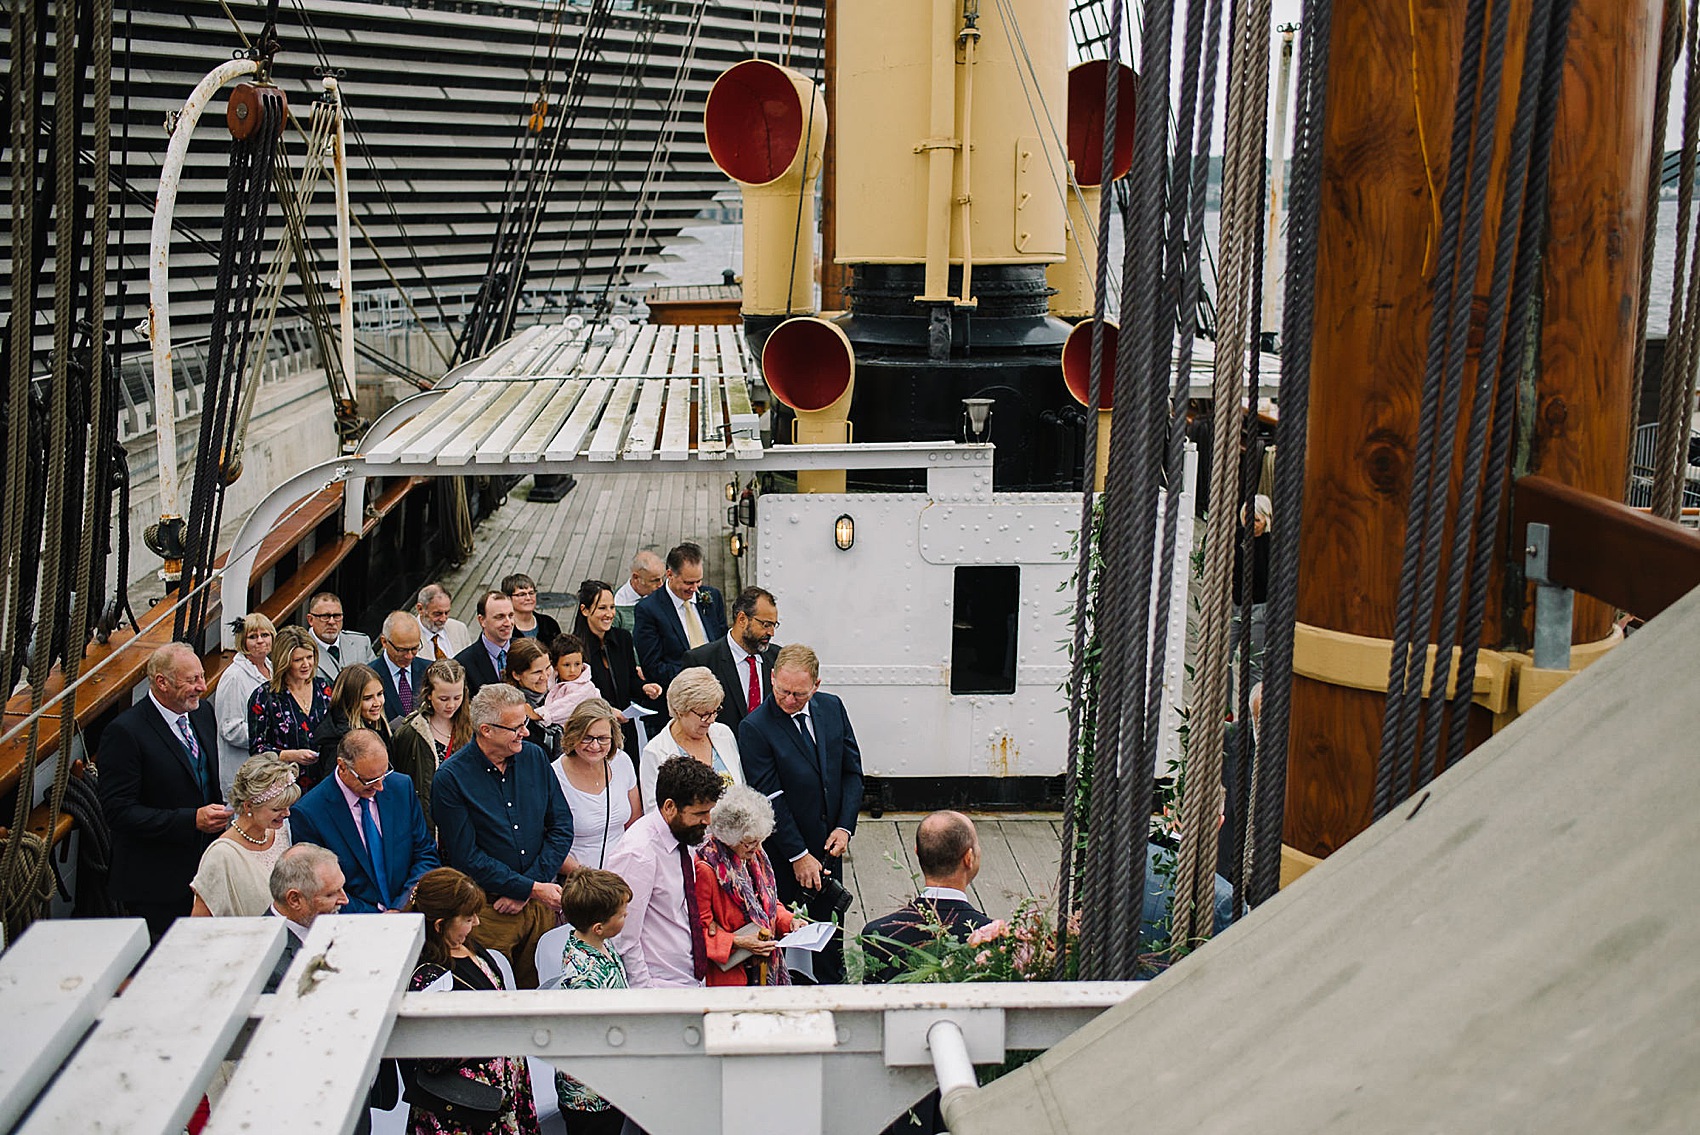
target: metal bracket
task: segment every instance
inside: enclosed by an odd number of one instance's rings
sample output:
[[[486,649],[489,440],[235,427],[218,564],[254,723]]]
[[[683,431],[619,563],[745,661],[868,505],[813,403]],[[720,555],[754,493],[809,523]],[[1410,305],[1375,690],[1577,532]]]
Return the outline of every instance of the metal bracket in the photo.
[[[933,1061],[927,1033],[939,1021],[952,1021],[960,1028],[969,1056],[974,1063],[998,1063],[1005,1059],[1005,1016],[1002,1009],[966,1009],[944,1010],[921,1009],[917,1010],[888,1010],[883,1014],[884,1062],[889,1067],[914,1066],[932,1066]]]
[[[1570,670],[1571,641],[1573,632],[1574,592],[1569,588],[1554,584],[1550,576],[1551,530],[1547,524],[1532,521],[1527,527],[1528,543],[1525,550],[1525,575],[1536,586],[1533,656],[1535,669]]]

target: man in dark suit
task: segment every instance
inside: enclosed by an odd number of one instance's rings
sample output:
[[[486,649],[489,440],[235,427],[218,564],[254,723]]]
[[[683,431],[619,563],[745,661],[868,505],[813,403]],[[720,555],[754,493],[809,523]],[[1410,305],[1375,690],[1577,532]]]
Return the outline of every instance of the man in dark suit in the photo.
[[[499,590],[488,590],[480,596],[476,609],[481,634],[472,644],[455,656],[466,672],[466,697],[469,701],[483,685],[500,683],[514,631],[514,610],[511,598]]]
[[[385,912],[404,908],[420,877],[440,865],[437,848],[426,825],[411,777],[391,770],[387,748],[380,734],[362,728],[345,734],[340,744],[334,773],[310,790],[291,808],[291,840],[321,845],[335,854],[346,879],[349,913]]]
[[[665,687],[685,667],[684,654],[724,636],[727,630],[723,600],[715,588],[703,584],[704,568],[702,550],[697,544],[686,542],[675,547],[667,554],[664,585],[639,601],[635,608],[633,636],[644,677]]]
[[[423,638],[418,620],[410,614],[396,610],[386,617],[380,637],[378,656],[372,664],[384,688],[386,718],[393,720],[412,712],[424,692],[422,688],[429,663],[419,656]]]
[[[212,705],[202,702],[207,686],[201,660],[188,644],[171,643],[154,650],[147,663],[148,695],[112,721],[101,736],[98,751],[99,793],[103,811],[113,834],[109,886],[112,897],[146,920],[152,940],[157,942],[177,917],[189,915],[194,900],[190,887],[204,849],[229,825],[233,811],[221,802],[217,761],[217,727]]]
[[[821,899],[823,873],[842,882],[842,857],[855,830],[864,788],[859,748],[842,702],[835,695],[819,692],[819,660],[809,647],[791,643],[777,652],[771,677],[772,695],[739,725],[740,760],[748,783],[771,798],[776,827],[765,846],[774,864],[780,899],[788,904],[798,900]],[[827,985],[843,981],[843,943],[837,934],[815,961],[816,980]]]
[[[915,855],[925,884],[919,896],[894,913],[868,922],[860,933],[869,966],[866,983],[885,983],[898,974],[906,947],[922,947],[937,940],[943,933],[963,941],[976,929],[993,921],[971,904],[966,893],[981,867],[980,845],[974,825],[968,817],[955,811],[937,811],[926,817],[916,829]]]
[[[719,714],[719,721],[735,731],[746,715],[754,711],[766,698],[778,649],[770,642],[779,624],[775,600],[771,593],[759,587],[749,587],[740,593],[732,607],[732,626],[727,635],[685,653],[684,667],[705,666],[713,672],[726,694]]]

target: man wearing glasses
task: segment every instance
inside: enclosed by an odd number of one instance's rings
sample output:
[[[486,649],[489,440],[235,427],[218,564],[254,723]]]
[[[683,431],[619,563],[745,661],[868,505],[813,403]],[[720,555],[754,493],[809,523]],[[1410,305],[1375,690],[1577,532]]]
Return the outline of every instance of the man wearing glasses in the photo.
[[[743,718],[764,702],[771,687],[772,670],[779,648],[771,642],[779,625],[775,597],[761,587],[747,587],[739,594],[732,607],[732,625],[727,635],[688,652],[684,657],[685,667],[706,666],[719,681],[725,693],[718,720],[735,732]]]
[[[474,739],[443,762],[432,782],[432,804],[444,864],[468,874],[488,896],[471,936],[478,945],[507,954],[520,988],[537,988],[538,980],[534,956],[538,940],[554,926],[562,898],[558,881],[573,846],[573,817],[544,752],[528,740],[529,723],[525,695],[516,687],[496,682],[480,689],[470,702]]]
[[[327,591],[315,594],[309,601],[307,609],[308,628],[314,637],[319,651],[317,671],[327,682],[334,684],[343,666],[355,663],[371,664],[374,660],[373,646],[369,637],[361,633],[344,629],[344,608],[339,596]]]
[[[365,728],[348,732],[339,744],[335,773],[312,788],[290,809],[291,843],[313,843],[334,852],[343,871],[348,901],[343,913],[387,912],[405,909],[416,884],[425,873],[440,866],[437,848],[429,833],[411,777],[393,771],[382,735]]]

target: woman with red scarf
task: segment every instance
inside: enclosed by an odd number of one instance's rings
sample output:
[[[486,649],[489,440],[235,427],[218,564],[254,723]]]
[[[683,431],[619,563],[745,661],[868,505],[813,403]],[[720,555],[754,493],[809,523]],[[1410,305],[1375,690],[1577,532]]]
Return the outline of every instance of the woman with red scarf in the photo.
[[[728,787],[713,809],[707,838],[697,851],[696,868],[697,907],[709,962],[706,984],[710,986],[788,985],[792,982],[776,943],[801,921],[779,902],[773,867],[761,844],[775,828],[771,803],[759,792],[741,784]]]

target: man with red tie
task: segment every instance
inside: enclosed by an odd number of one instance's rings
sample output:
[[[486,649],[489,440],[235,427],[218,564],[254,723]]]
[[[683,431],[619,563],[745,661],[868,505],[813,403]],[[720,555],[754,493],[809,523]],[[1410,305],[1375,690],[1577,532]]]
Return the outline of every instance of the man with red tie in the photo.
[[[747,587],[739,594],[731,609],[732,625],[727,635],[686,652],[684,665],[709,667],[726,691],[718,719],[735,732],[743,718],[765,701],[771,688],[771,676],[778,648],[771,642],[779,624],[775,597],[761,587]]]

